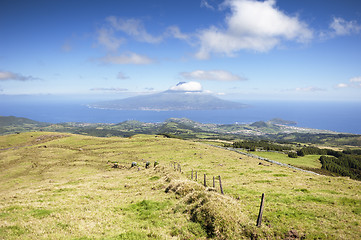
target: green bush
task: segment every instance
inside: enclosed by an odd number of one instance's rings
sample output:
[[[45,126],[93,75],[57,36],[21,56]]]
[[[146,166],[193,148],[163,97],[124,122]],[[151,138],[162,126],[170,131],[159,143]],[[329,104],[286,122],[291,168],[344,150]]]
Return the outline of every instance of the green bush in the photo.
[[[288,157],[293,158],[297,158],[298,156],[296,152],[289,152],[288,155]]]

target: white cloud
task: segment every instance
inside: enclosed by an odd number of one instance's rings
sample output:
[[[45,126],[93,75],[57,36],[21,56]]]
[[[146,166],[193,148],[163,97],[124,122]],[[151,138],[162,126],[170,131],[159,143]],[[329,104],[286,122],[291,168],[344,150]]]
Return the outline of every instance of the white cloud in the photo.
[[[185,34],[180,31],[179,27],[175,26],[172,26],[168,27],[166,32],[165,35],[170,36],[177,39],[188,41],[190,37],[188,36],[190,35]]]
[[[334,17],[329,25],[329,29],[326,31],[322,31],[320,34],[320,38],[325,40],[339,36],[344,36],[353,34],[357,34],[361,32],[361,25],[359,24],[355,21],[347,21],[342,18],[340,18]]]
[[[354,77],[349,80],[351,82],[361,82],[361,76],[357,76],[359,77]]]
[[[142,22],[138,19],[130,18],[132,19],[126,19],[118,18],[114,16],[111,16],[106,19],[111,25],[115,30],[124,32],[125,33],[130,36],[134,37],[137,41],[151,43],[158,43],[162,41],[163,40],[162,36],[153,36],[147,32]]]
[[[200,83],[199,82],[191,81],[189,82],[180,82],[175,86],[171,87],[169,90],[175,91],[186,92],[202,92],[202,87]]]
[[[100,61],[104,63],[117,64],[150,64],[154,62],[153,60],[145,56],[139,55],[135,53],[127,53],[129,54],[124,54],[116,56],[112,55],[108,55],[104,57],[99,59]]]
[[[275,4],[275,0],[268,0],[263,2],[252,0],[226,0],[223,6],[231,8],[231,14],[225,18],[226,25],[225,29],[212,26],[199,32],[199,38],[201,46],[196,56],[198,59],[205,59],[209,58],[211,53],[219,53],[231,56],[242,49],[257,50],[255,51],[265,52],[275,47],[283,40],[293,40],[299,42],[306,42],[313,38],[313,33],[306,24],[302,22],[296,17],[288,16],[276,8]]]
[[[25,76],[18,74],[6,71],[0,71],[0,81],[6,81],[10,80],[17,81],[24,81],[35,80],[39,80],[39,78],[37,78],[30,76]]]
[[[183,40],[190,44],[190,35],[181,32],[178,26],[170,26],[165,29],[162,33],[157,36],[155,36],[149,33],[144,26],[142,20],[133,18],[125,19],[114,16],[110,16],[105,19],[105,23],[97,31],[97,43],[102,46],[103,46],[109,51],[117,51],[122,44],[124,44],[131,39],[140,42],[148,43],[153,44],[161,43],[165,39],[169,38],[173,38]]]
[[[201,5],[199,6],[213,10],[216,9],[205,0],[201,0]]]
[[[221,70],[206,71],[202,70],[195,70],[197,71],[187,72],[182,72],[181,75],[186,79],[208,80],[223,81],[239,81],[246,80],[246,79],[227,71]]]
[[[337,88],[345,88],[349,87],[349,85],[344,83],[339,83],[341,84],[337,84],[336,87]]]
[[[124,74],[125,73],[119,72],[117,75],[117,79],[123,80],[128,79],[130,78]]]
[[[354,77],[349,79],[349,83],[340,83],[335,86],[335,88],[360,88],[361,86],[361,76],[356,76],[358,77]]]
[[[361,31],[361,25],[357,24],[357,22],[355,21],[347,21],[342,18],[338,18],[334,17],[332,22],[330,25],[330,29],[334,30],[333,31],[333,34],[340,36],[345,35],[349,35],[353,33],[357,33]]]
[[[98,36],[97,37],[98,43],[102,45],[108,49],[106,50],[115,51],[120,47],[121,43],[122,45],[125,41],[126,40],[122,38],[118,38],[114,36],[114,29],[102,28],[100,30],[99,28],[97,32]]]

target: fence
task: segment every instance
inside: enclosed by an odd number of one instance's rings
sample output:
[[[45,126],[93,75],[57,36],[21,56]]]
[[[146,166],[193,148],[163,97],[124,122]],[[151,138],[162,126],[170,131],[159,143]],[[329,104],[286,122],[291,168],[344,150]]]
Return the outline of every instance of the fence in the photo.
[[[262,193],[260,206],[257,220],[256,225],[258,227],[260,227],[262,222],[263,213],[264,209],[265,195],[266,194]],[[221,177],[219,174],[218,177],[213,176],[213,182],[212,186],[216,189],[216,181],[218,178],[220,192],[223,196],[224,194],[223,188],[222,184]],[[175,162],[171,162],[170,165],[176,171],[178,171],[182,173],[181,166],[179,163]],[[198,181],[198,171],[194,171],[192,168],[191,172],[190,177],[191,180]],[[204,187],[207,187],[207,175],[205,174],[203,174],[203,183]]]

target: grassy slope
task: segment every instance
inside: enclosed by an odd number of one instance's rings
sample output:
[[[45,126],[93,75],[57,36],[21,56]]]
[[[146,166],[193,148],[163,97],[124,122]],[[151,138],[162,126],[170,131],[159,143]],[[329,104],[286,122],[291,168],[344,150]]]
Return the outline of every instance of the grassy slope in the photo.
[[[298,167],[315,168],[321,168],[321,164],[319,160],[319,159],[321,155],[308,155],[301,157],[295,158],[291,158],[286,154],[274,152],[269,152],[258,151],[254,152],[250,152],[253,154],[262,157],[266,158],[283,163]]]
[[[130,138],[100,138],[49,133],[25,133],[16,135],[0,136],[0,149],[16,147],[0,151],[0,239],[7,239],[152,239],[168,239],[205,238],[207,234],[200,224],[189,220],[190,216],[184,210],[188,206],[181,196],[171,193],[165,193],[170,174],[175,179],[183,179],[191,174],[192,169],[198,172],[200,181],[206,172],[211,185],[210,177],[221,175],[224,189],[227,196],[240,199],[235,202],[242,213],[242,227],[247,233],[238,237],[249,238],[251,234],[271,238],[284,238],[292,228],[305,238],[361,239],[361,183],[347,178],[336,178],[313,175],[270,164],[259,165],[259,160],[243,156],[233,152],[194,142],[151,136],[140,135]],[[254,227],[257,217],[261,193],[266,194],[266,201],[263,224],[260,229]],[[128,169],[132,160],[141,163],[158,161],[163,168],[149,169]],[[173,161],[181,163],[183,174],[178,176],[168,165]],[[127,167],[120,169],[112,169],[110,162],[116,162]]]

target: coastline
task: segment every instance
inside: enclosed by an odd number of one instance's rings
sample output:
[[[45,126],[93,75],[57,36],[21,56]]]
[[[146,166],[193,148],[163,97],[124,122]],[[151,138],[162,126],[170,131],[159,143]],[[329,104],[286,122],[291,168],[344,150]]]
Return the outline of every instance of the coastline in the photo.
[[[317,129],[333,131],[342,133],[361,134],[361,103],[347,103],[343,104],[323,103],[311,103],[298,102],[292,103],[276,102],[257,102],[245,103],[251,107],[246,108],[229,110],[193,110],[175,111],[133,110],[120,110],[95,108],[86,103],[58,102],[48,102],[44,101],[28,102],[5,101],[0,103],[0,115],[5,116],[13,116],[29,118],[37,121],[53,123],[70,122],[111,123],[117,123],[129,120],[137,120],[143,122],[162,122],[167,119],[172,118],[187,118],[201,123],[220,124],[252,123],[258,121],[268,121],[274,118],[279,118],[298,122],[296,127]]]

